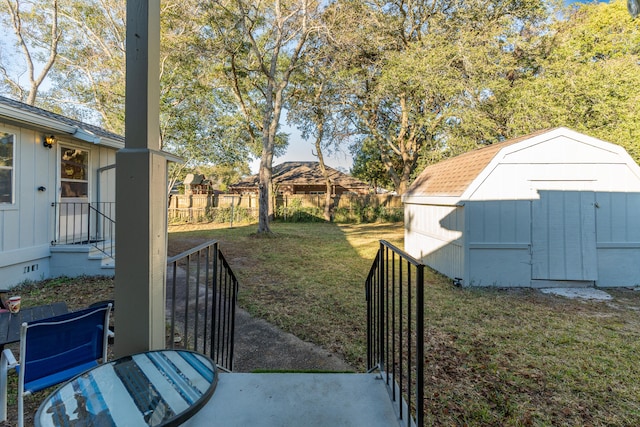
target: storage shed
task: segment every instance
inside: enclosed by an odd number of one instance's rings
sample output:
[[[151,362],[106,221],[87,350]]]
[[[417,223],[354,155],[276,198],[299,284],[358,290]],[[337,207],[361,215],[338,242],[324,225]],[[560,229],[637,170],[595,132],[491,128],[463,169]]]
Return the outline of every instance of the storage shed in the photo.
[[[478,149],[427,167],[418,177],[403,197],[405,208],[405,250],[429,266],[466,286],[528,287],[587,286],[607,287],[640,286],[640,168],[622,147],[564,128],[554,128]]]

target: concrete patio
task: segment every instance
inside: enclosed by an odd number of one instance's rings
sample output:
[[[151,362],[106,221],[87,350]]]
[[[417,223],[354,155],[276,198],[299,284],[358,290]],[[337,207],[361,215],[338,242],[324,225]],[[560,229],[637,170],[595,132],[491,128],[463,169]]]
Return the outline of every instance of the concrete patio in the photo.
[[[194,416],[182,425],[186,427],[215,426],[235,427],[240,426],[283,427],[287,426],[324,427],[377,427],[402,426],[401,422],[398,418],[384,382],[378,373],[364,374],[272,373],[255,374],[251,373],[221,373],[216,390],[208,403]]]

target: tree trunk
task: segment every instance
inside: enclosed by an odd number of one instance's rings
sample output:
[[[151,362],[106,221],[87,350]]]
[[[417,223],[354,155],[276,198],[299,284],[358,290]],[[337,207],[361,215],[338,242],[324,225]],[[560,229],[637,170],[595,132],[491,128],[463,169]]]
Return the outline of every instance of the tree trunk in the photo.
[[[325,180],[326,185],[325,200],[324,214],[323,215],[325,220],[331,223],[332,219],[333,208],[332,187],[331,182],[329,178],[328,173],[325,166],[322,151],[321,142],[323,138],[324,130],[324,124],[321,118],[317,124],[318,134],[316,138],[315,144],[317,152],[317,156],[319,160],[319,166]]]
[[[272,184],[272,175],[273,147],[269,133],[263,136],[263,147],[259,172],[259,195],[258,199],[259,209],[259,215],[258,234],[271,233],[270,222],[273,217]]]
[[[267,85],[265,109],[263,119],[262,151],[259,175],[259,215],[258,234],[271,233],[270,223],[273,218],[274,212],[272,176],[272,167],[274,152],[276,135],[282,107],[282,99],[281,94],[286,84],[276,89],[276,85],[271,82]]]

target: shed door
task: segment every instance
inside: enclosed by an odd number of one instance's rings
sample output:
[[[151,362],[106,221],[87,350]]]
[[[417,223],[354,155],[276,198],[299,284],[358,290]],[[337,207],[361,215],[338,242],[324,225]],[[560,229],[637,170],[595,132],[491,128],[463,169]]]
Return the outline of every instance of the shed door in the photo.
[[[595,208],[594,204],[595,196],[594,192],[540,191],[540,199],[532,201],[532,280],[562,280],[593,281],[597,280],[596,231],[595,220]]]

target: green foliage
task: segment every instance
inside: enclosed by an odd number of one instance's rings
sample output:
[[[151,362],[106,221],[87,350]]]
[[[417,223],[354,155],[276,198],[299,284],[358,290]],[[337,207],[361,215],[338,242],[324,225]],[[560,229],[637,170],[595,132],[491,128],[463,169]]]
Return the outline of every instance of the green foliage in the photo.
[[[640,24],[628,15],[624,1],[619,0],[609,3],[597,3],[581,5],[565,20],[557,23],[553,28],[552,40],[548,41],[548,54],[538,59],[538,74],[518,83],[511,98],[506,107],[511,114],[509,128],[510,134],[522,134],[539,128],[565,126],[623,146],[636,161],[640,161],[640,117],[637,107],[640,101],[640,74],[639,70],[640,36]]]
[[[322,209],[318,207],[313,207],[303,206],[302,200],[293,198],[287,206],[281,205],[276,208],[276,218],[278,221],[289,222],[324,222],[323,213]]]
[[[365,198],[354,198],[350,206],[335,208],[333,215],[333,222],[338,223],[348,223],[357,224],[364,223],[385,222],[383,223],[402,221],[404,216],[403,207],[391,208],[371,203]],[[323,215],[323,208],[316,206],[304,206],[301,199],[293,199],[290,200],[287,206],[277,206],[276,219],[280,222],[326,222]]]
[[[339,223],[361,224],[366,223],[388,223],[402,221],[404,217],[404,212],[402,207],[398,208],[391,208],[383,206],[368,206],[360,204],[355,204],[349,208],[343,207],[336,209],[334,213],[334,222]]]
[[[233,209],[229,206],[225,207],[208,207],[203,209],[177,210],[169,209],[169,215],[168,222],[172,225],[192,223],[211,223],[216,224],[247,223],[254,222],[256,218],[256,210],[250,208],[234,206]]]
[[[362,142],[362,144],[355,154],[354,161],[351,171],[353,176],[376,187],[380,187],[388,189],[393,188],[393,183],[387,172],[384,164],[381,159],[380,148],[373,140],[369,139]]]
[[[492,118],[469,120],[474,111],[494,92],[499,92],[510,84],[509,71],[519,66],[513,48],[529,33],[521,30],[546,22],[548,7],[546,1],[502,2],[467,1],[462,5],[455,2],[412,2],[394,1],[388,2],[345,0],[332,3],[327,12],[336,46],[335,61],[341,63],[341,72],[336,74],[344,89],[343,95],[345,107],[342,113],[348,115],[359,131],[361,136],[355,146],[355,152],[368,151],[364,144],[376,144],[379,158],[365,156],[358,159],[360,163],[374,162],[372,167],[358,166],[359,171],[379,169],[377,163],[382,164],[396,191],[401,194],[406,190],[420,157],[430,160],[465,151],[483,141],[454,136],[461,124],[469,123],[467,130],[477,126],[480,130],[496,130]]]
[[[225,207],[209,208],[209,214],[211,222],[218,223],[232,223],[230,222],[239,223],[250,222],[255,220],[255,215],[252,210],[244,207],[239,207]]]
[[[183,158],[186,164],[172,168],[175,180],[197,167],[215,165],[241,171],[250,156],[265,158],[265,166],[286,149],[289,137],[279,129],[281,109],[288,108],[288,120],[309,137],[315,137],[322,150],[350,140],[355,158],[353,173],[361,179],[402,192],[424,166],[475,148],[550,127],[564,126],[622,145],[636,161],[640,161],[640,71],[640,21],[630,17],[624,0],[574,5],[565,10],[554,0],[496,1],[389,1],[341,0],[300,8],[301,3],[278,1],[279,9],[270,2],[182,1],[169,0],[161,5],[161,131],[163,148]],[[59,0],[57,58],[50,74],[55,103],[46,98],[39,104],[72,117],[99,124],[119,134],[124,131],[125,27],[126,2],[111,0]],[[35,64],[43,65],[53,17],[52,4],[43,0],[21,2],[24,34]],[[23,100],[30,90],[14,77],[27,65],[7,48],[0,59],[1,90]],[[10,29],[9,1],[1,4],[0,20]],[[220,174],[221,184],[228,185],[229,174]]]

